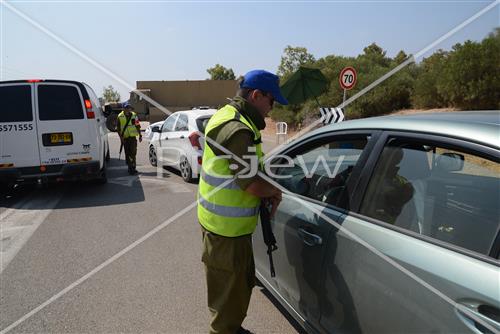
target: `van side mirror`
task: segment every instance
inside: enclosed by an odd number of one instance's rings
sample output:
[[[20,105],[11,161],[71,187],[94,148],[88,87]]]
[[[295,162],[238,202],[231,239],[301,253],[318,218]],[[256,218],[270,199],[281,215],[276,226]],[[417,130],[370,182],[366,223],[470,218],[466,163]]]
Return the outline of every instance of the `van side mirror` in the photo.
[[[436,168],[440,171],[448,172],[459,171],[463,169],[464,165],[464,155],[456,153],[443,153],[438,156],[436,160]]]

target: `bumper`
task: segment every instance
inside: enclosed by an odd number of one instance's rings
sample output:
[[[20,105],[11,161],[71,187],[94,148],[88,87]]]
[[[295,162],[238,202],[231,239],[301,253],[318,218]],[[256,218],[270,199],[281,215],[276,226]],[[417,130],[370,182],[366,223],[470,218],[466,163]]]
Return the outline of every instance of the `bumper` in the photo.
[[[99,161],[90,161],[88,162],[74,163],[70,164],[52,165],[47,166],[45,171],[41,173],[40,166],[15,168],[6,168],[0,169],[0,181],[5,182],[20,181],[25,180],[45,178],[61,178],[65,179],[90,178],[99,174],[100,170],[100,165]]]

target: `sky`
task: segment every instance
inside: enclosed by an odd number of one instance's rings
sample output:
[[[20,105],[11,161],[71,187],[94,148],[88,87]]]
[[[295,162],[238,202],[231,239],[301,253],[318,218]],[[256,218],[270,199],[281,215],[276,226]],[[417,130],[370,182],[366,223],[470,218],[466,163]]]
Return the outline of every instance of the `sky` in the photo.
[[[100,97],[104,86],[113,85],[125,101],[136,82],[146,80],[203,80],[208,78],[207,69],[218,63],[233,69],[237,76],[257,68],[276,72],[284,49],[289,45],[306,47],[317,59],[329,55],[355,56],[363,52],[363,48],[376,41],[392,58],[400,49],[409,54],[415,54],[455,27],[495,1],[489,0],[433,1],[424,0],[402,1],[196,1],[135,1],[131,0],[113,1],[86,0],[66,1],[0,0],[0,80],[27,79],[31,78],[76,80],[88,83]],[[500,6],[497,0],[496,6],[424,55],[428,56],[438,48],[447,49],[466,40],[480,41],[500,25]]]

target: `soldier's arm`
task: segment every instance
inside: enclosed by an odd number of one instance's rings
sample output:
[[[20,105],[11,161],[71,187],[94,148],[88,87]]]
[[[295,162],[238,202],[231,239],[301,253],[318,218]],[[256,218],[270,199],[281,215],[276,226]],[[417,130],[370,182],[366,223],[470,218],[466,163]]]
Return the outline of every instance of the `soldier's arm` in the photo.
[[[207,143],[216,155],[233,154],[243,160],[249,165],[250,161],[242,157],[245,155],[255,155],[255,152],[249,152],[248,147],[253,146],[253,133],[244,125],[236,121],[231,121],[212,131],[209,137],[218,144],[214,146],[209,140]],[[262,198],[272,198],[281,199],[281,191],[255,174],[254,176],[242,178],[238,177],[235,181],[241,189],[246,191],[255,196]],[[242,171],[247,165],[241,164],[237,159],[233,158],[228,162],[237,166],[231,173],[235,174]],[[226,152],[217,148],[218,145],[226,148]],[[249,171],[244,174],[252,172],[257,173],[254,171]]]
[[[244,174],[255,174],[254,176],[242,178],[243,177],[238,177],[235,181],[241,189],[255,196],[262,198],[268,198],[275,197],[281,199],[281,191],[277,188],[256,174],[257,171],[249,170]],[[248,147],[253,146],[253,133],[247,130],[239,130],[232,135],[226,144],[226,148],[240,158],[246,161],[245,162],[250,163],[249,159],[243,159],[243,155],[256,155],[256,152],[248,152]],[[234,164],[239,167],[232,172],[235,174],[239,172],[245,168],[245,165],[241,164],[235,159],[231,159],[229,164]],[[250,166],[250,168],[257,168],[257,166]]]
[[[142,136],[141,134],[140,130],[141,132],[141,127],[140,122],[138,117],[136,115],[134,122],[135,122],[134,125],[135,125],[137,130],[139,134],[139,136],[143,137]]]
[[[121,136],[122,138],[121,134],[122,132],[121,125],[119,120],[118,118],[117,125],[117,132],[120,138],[121,139],[122,139]]]

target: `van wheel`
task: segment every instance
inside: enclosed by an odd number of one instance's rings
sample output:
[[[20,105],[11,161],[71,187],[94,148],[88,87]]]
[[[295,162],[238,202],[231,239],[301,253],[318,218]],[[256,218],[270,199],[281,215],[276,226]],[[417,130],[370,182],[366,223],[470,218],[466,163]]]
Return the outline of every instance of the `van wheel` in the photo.
[[[180,169],[181,175],[184,181],[187,182],[192,182],[193,180],[192,169],[189,163],[187,158],[184,155],[180,160]]]
[[[0,182],[0,196],[6,195],[10,192],[9,191],[11,188],[8,183],[4,182]]]
[[[149,160],[151,165],[155,167],[157,166],[157,156],[156,151],[153,145],[151,145],[149,149]]]
[[[100,171],[97,177],[93,180],[95,184],[100,184],[102,185],[107,183],[107,179],[106,168],[107,164],[105,159],[103,166],[103,167]]]

